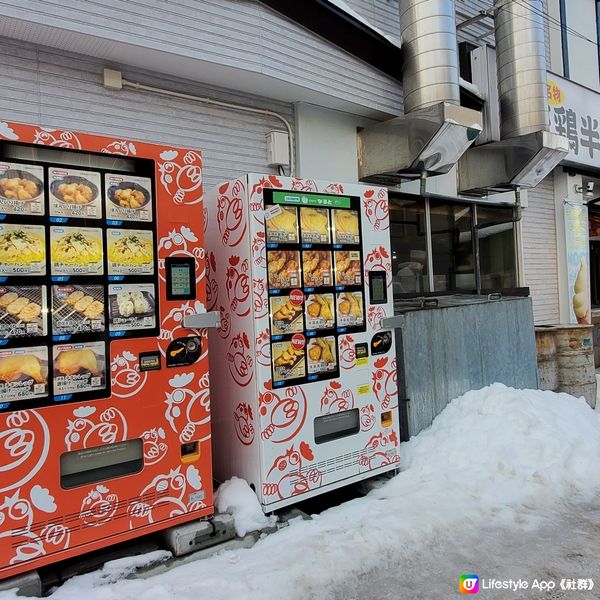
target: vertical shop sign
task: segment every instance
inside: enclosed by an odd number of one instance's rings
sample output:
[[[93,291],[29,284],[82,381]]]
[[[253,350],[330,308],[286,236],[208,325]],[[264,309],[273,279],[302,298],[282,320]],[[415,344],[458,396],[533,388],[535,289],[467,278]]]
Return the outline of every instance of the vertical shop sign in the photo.
[[[587,324],[591,323],[590,299],[589,254],[588,210],[586,205],[565,202],[564,208],[565,222],[565,235],[567,266],[567,273],[569,297],[569,307],[570,323],[576,323]]]

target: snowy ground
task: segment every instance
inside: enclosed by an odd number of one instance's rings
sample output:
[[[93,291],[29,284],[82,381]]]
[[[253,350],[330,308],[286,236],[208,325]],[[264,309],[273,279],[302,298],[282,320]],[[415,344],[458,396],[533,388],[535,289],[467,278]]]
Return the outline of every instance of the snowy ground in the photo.
[[[56,600],[74,600],[169,599],[291,599],[324,598],[433,599],[457,597],[458,575],[474,572],[485,578],[514,578],[590,577],[595,579],[595,592],[535,593],[478,594],[490,598],[595,598],[600,590],[600,568],[598,564],[600,521],[600,413],[591,410],[583,400],[549,392],[513,390],[498,384],[454,400],[427,431],[402,447],[403,471],[386,485],[365,497],[329,510],[308,521],[295,521],[287,528],[258,542],[252,549],[224,553],[209,559],[190,563],[148,579],[127,580],[119,577],[131,571],[131,562],[120,561],[94,573],[72,579],[51,596]],[[581,570],[569,575],[569,564],[579,560]],[[0,600],[16,598],[11,593],[3,593]]]

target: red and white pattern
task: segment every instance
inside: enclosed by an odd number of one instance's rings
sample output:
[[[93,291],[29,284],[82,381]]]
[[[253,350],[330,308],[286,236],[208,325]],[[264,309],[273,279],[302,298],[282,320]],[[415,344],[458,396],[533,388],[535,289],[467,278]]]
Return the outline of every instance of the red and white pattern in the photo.
[[[203,348],[200,360],[183,371],[163,368],[156,371],[140,372],[139,352],[162,350],[163,355],[172,338],[198,333],[182,328],[183,315],[203,311],[206,304],[202,168],[201,154],[196,151],[15,123],[0,122],[0,139],[60,148],[151,159],[155,162],[158,275],[161,336],[111,340],[108,362],[112,396],[108,398],[45,406],[41,408],[0,413],[0,578],[37,568],[54,560],[59,551],[61,559],[79,554],[88,548],[132,538],[150,529],[130,532],[129,528],[147,525],[153,522],[168,523],[168,519],[196,519],[212,513],[208,349],[206,331],[201,332]],[[61,486],[60,456],[67,452],[89,449],[136,439],[142,439],[144,468],[141,472],[114,479],[109,483],[64,490]],[[183,304],[166,300],[164,259],[171,255],[192,256],[197,266],[196,301]],[[184,469],[181,465],[181,444],[186,441],[199,441],[201,459]],[[117,517],[129,508],[126,501],[139,491],[153,498],[131,507],[131,520]]]
[[[217,357],[212,374],[213,414],[219,436],[215,435],[215,462],[217,475],[221,480],[237,475],[254,484],[264,509],[273,510],[292,503],[299,494],[313,493],[341,479],[349,481],[368,476],[368,470],[392,468],[395,462],[390,443],[381,441],[378,435],[389,436],[398,430],[396,417],[391,427],[383,427],[381,416],[385,406],[391,410],[398,403],[393,397],[395,379],[390,374],[395,353],[394,342],[383,356],[356,360],[356,344],[370,345],[371,338],[381,327],[381,318],[393,314],[391,295],[387,304],[370,306],[365,293],[367,331],[338,335],[339,378],[278,388],[272,385],[272,375],[263,193],[265,189],[328,193],[360,197],[366,283],[370,270],[383,270],[388,274],[387,285],[391,286],[391,256],[388,235],[387,191],[381,188],[272,175],[250,175],[245,178],[220,185],[207,196],[208,221],[208,244],[215,257],[214,263],[209,259],[214,288],[221,290],[220,302],[216,303],[222,318],[221,329],[211,334],[211,346]],[[321,443],[315,443],[315,419],[332,417],[349,410],[357,410],[359,433]],[[245,298],[246,274],[252,291],[247,316]],[[378,454],[383,444],[385,459]],[[387,360],[376,366],[377,359]],[[242,265],[248,260],[248,270]]]

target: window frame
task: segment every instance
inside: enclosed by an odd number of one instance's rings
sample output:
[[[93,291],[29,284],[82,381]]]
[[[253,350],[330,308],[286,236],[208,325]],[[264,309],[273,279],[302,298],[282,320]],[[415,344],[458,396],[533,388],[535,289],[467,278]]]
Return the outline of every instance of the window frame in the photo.
[[[423,292],[395,293],[393,298],[404,299],[427,296],[436,296],[454,294],[473,294],[480,295],[500,293],[509,293],[513,295],[522,295],[525,288],[519,288],[519,266],[517,246],[517,225],[518,221],[514,205],[506,203],[485,203],[428,194],[427,196],[403,193],[392,193],[389,197],[390,201],[397,199],[421,200],[423,203],[425,223],[427,273],[429,291]],[[431,200],[437,203],[443,203],[465,207],[469,207],[471,218],[471,237],[473,250],[476,289],[458,289],[436,290],[434,278],[434,260],[432,242],[431,211]],[[515,287],[505,288],[482,289],[482,279],[480,255],[479,232],[478,207],[485,207],[504,208],[511,211],[512,215],[509,221],[513,223],[514,266]],[[390,210],[390,230],[393,223],[392,215]],[[394,246],[390,249],[394,252]]]

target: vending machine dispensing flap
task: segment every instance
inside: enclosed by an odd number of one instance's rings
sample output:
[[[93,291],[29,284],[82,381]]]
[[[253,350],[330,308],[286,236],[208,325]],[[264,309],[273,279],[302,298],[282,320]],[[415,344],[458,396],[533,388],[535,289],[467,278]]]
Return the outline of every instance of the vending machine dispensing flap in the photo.
[[[183,327],[187,329],[220,328],[220,311],[210,311],[212,312],[190,314],[183,317]]]

